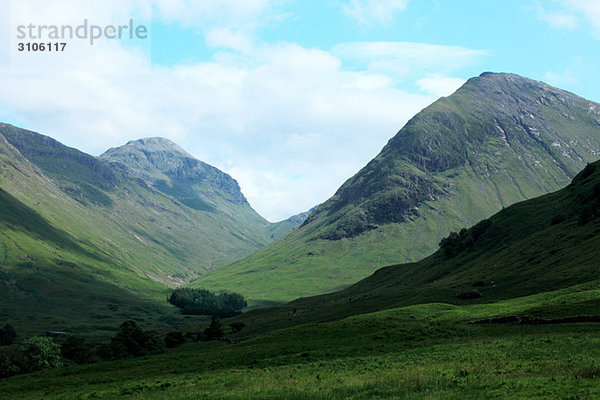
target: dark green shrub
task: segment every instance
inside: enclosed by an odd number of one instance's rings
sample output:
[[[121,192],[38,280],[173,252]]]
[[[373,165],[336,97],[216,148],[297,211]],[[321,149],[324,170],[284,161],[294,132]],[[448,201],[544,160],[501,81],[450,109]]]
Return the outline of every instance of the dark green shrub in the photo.
[[[2,349],[0,352],[0,378],[16,375],[22,372],[21,366],[22,362],[22,354],[14,349]]]
[[[205,340],[216,340],[222,338],[224,333],[223,330],[222,325],[218,317],[212,315],[211,322],[208,328],[205,329],[202,333],[202,338]]]
[[[61,353],[64,358],[72,361],[78,364],[87,364],[93,362],[94,356],[94,352],[92,348],[87,344],[83,338],[76,337],[72,336],[67,339],[61,346]]]
[[[25,372],[37,371],[37,370],[61,367],[63,364],[60,351],[60,346],[54,342],[50,337],[31,337],[22,342],[19,349],[22,354],[22,370]]]
[[[245,326],[245,324],[241,322],[235,322],[231,324],[230,323],[231,332],[234,333],[240,332]]]
[[[180,332],[169,332],[165,338],[164,340],[167,348],[172,348],[177,347],[185,343],[185,339],[184,335]]]
[[[456,295],[456,297],[462,300],[471,300],[478,299],[483,297],[481,293],[479,291],[475,290],[473,291],[461,293]]]
[[[17,336],[16,330],[9,324],[8,323],[1,329],[0,330],[0,345],[4,346],[12,344]]]
[[[107,355],[106,349],[102,349],[102,353],[110,358],[118,358],[135,357],[160,353],[163,349],[161,343],[153,332],[146,332],[139,328],[133,320],[123,322],[119,328],[118,333],[112,338],[109,350]]]

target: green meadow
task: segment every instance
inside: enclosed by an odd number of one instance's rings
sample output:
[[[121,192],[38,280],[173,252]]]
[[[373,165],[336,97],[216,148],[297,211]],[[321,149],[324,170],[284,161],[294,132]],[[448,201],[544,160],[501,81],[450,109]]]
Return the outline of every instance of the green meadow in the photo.
[[[527,315],[546,318],[600,313],[600,281],[561,290],[489,304],[460,306],[436,303],[396,308],[325,323],[311,323],[244,336],[244,331],[238,333],[238,344],[219,342],[189,343],[161,355],[45,371],[4,379],[0,385],[5,398],[18,399],[190,399],[439,399],[593,399],[600,397],[600,329],[597,323],[530,325],[503,323],[472,324],[473,321],[507,315]]]

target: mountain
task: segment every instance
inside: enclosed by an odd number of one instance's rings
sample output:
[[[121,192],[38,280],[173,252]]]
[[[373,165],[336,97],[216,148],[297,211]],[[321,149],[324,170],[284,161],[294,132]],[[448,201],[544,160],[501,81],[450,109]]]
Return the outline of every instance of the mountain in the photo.
[[[134,141],[96,157],[63,145],[50,137],[4,124],[0,124],[0,275],[1,318],[31,329],[43,328],[64,330],[72,324],[116,318],[171,318],[168,314],[174,312],[163,303],[168,288],[186,283],[210,270],[229,263],[250,253],[270,242],[270,224],[251,208],[233,178],[213,167],[195,159],[173,143],[165,139],[155,138]]]
[[[268,229],[269,236],[274,240],[279,238],[290,232],[303,224],[308,217],[318,206],[314,206],[309,210],[292,216],[286,219],[272,224]]]
[[[251,208],[235,180],[218,169],[196,159],[174,143],[164,138],[147,138],[129,142],[120,148],[113,148],[101,155],[100,159],[125,165],[131,174],[147,182],[154,188],[173,197],[178,201],[192,209],[206,211],[230,211],[236,208],[231,205],[243,206],[243,212],[248,214],[246,218],[259,225],[267,225],[266,221]]]
[[[556,190],[567,184],[587,163],[600,158],[600,105],[546,84],[511,74],[485,73],[471,79],[452,95],[438,100],[415,116],[390,140],[377,157],[341,186],[335,195],[316,209],[297,230],[246,258],[205,276],[194,283],[197,287],[223,288],[241,292],[255,301],[287,301],[300,297],[337,290],[365,277],[381,266],[423,258],[435,250],[439,241],[451,231],[469,226],[516,202]]]
[[[347,316],[374,312],[396,307],[425,303],[466,305],[488,303],[549,292],[556,292],[529,311],[534,314],[551,314],[553,310],[568,315],[597,315],[600,311],[599,293],[600,281],[600,161],[589,165],[566,187],[556,192],[512,205],[471,227],[448,235],[435,253],[419,262],[383,267],[370,276],[339,292],[296,300],[284,306],[254,310],[235,318],[246,324],[249,331],[262,331],[293,325],[343,319]]]
[[[450,236],[435,254],[420,262],[383,268],[370,277],[338,293],[297,300],[285,306],[254,310],[222,322],[229,344],[222,342],[189,343],[161,354],[38,372],[2,379],[3,397],[19,399],[44,398],[54,399],[89,398],[110,399],[125,397],[161,399],[206,398],[282,399],[465,398],[598,398],[598,325],[600,310],[600,282],[598,273],[600,236],[600,162],[588,166],[567,189],[511,206],[470,229]],[[179,332],[198,332],[206,324],[180,327]]]

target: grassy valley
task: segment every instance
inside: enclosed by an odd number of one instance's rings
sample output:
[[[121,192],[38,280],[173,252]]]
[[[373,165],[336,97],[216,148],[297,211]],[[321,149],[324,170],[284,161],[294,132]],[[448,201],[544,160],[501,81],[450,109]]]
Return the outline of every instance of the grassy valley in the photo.
[[[543,315],[571,315],[562,305],[565,301],[578,306],[577,312],[597,313],[600,296],[597,284],[486,305],[454,306],[443,304],[429,304],[390,309],[385,311],[346,318],[338,321],[277,330],[230,345],[220,342],[184,345],[163,355],[37,373],[2,380],[3,393],[15,399],[45,398],[58,399],[85,398],[181,399],[195,397],[210,399],[305,399],[432,398],[455,399],[504,398],[569,398],[591,399],[600,395],[598,357],[600,339],[596,324],[588,323],[551,325],[473,324],[469,322],[487,317],[549,309]]]
[[[229,341],[189,343],[161,355],[41,372],[2,380],[4,393],[12,398],[157,398],[181,399],[195,396],[210,399],[333,399],[402,398],[429,399],[529,398],[534,399],[559,398],[596,399],[600,394],[599,344],[600,294],[598,239],[600,231],[600,162],[588,165],[566,189],[513,205],[470,228],[446,237],[437,253],[417,263],[389,266],[341,292],[297,300],[285,306],[254,310],[224,321]],[[235,322],[244,324],[241,332],[228,332]],[[196,331],[203,327],[189,324],[183,331]],[[460,296],[468,292],[478,296]]]

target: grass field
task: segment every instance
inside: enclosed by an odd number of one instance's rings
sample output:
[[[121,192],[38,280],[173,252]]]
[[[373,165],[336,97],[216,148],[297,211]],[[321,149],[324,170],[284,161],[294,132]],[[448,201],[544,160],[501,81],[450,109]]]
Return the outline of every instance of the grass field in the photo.
[[[190,343],[162,355],[86,366],[70,367],[9,378],[0,382],[4,398],[16,399],[91,399],[95,398],[172,399],[363,399],[381,398],[412,399],[474,399],[491,398],[514,399],[592,399],[600,397],[600,331],[598,324],[589,323],[548,325],[474,324],[470,322],[494,316],[513,315],[536,315],[550,318],[573,315],[600,314],[600,288],[596,283],[492,304],[456,306],[445,304],[426,304],[392,309],[327,323],[302,325],[249,336],[242,331],[239,344],[228,345],[222,342]]]

